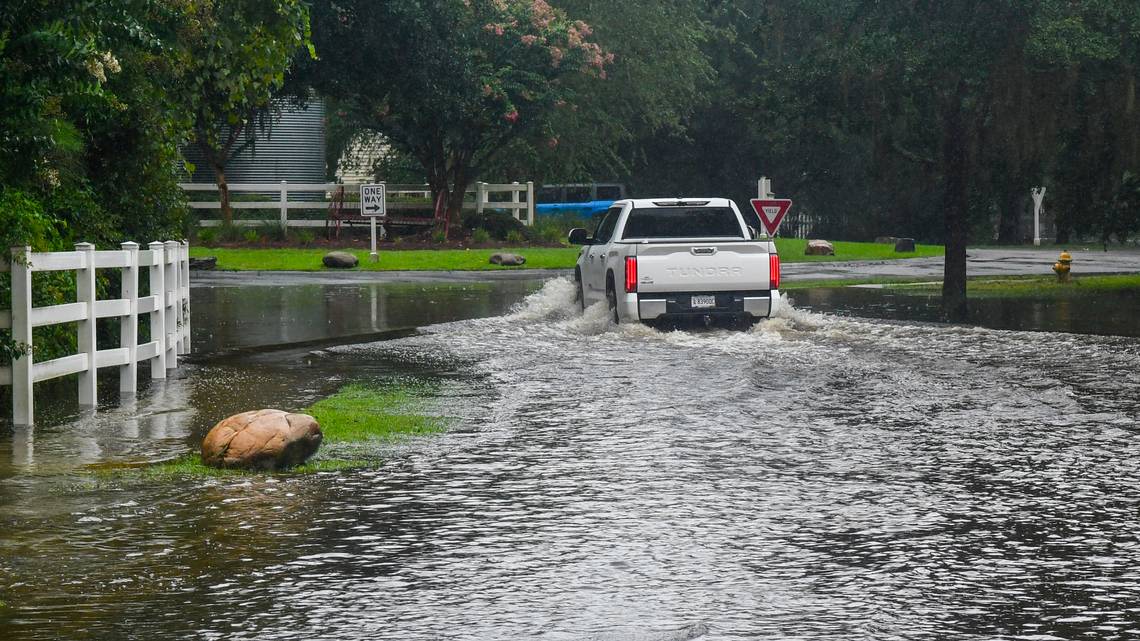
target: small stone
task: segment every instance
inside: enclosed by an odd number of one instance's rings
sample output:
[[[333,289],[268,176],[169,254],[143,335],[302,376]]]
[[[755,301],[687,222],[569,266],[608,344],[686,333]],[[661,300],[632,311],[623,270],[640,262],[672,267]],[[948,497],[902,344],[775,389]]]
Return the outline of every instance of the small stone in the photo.
[[[912,253],[916,252],[916,246],[914,238],[900,238],[896,241],[894,251],[898,253]]]
[[[809,240],[805,249],[805,255],[830,256],[835,255],[834,247],[829,241],[823,240]]]
[[[188,264],[190,270],[214,270],[216,267],[217,257],[211,256],[206,257],[196,258],[190,258]]]
[[[327,267],[337,269],[349,269],[357,267],[359,262],[356,256],[347,252],[337,251],[326,253],[322,260],[323,264]]]
[[[526,258],[518,254],[506,253],[495,253],[490,256],[490,263],[505,266],[519,266],[525,264]]]
[[[311,416],[304,414],[295,414],[273,409],[262,409],[238,414],[222,420],[212,428],[203,441],[201,451],[203,463],[212,467],[272,470],[285,469],[302,463],[317,451],[323,437],[317,421]]]

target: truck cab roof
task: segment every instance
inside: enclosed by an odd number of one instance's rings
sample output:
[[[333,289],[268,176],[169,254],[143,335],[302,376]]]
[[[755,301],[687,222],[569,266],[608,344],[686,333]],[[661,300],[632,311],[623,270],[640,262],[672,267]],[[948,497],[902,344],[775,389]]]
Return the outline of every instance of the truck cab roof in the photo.
[[[632,204],[634,208],[671,207],[701,207],[705,206],[714,207],[731,207],[731,201],[726,198],[698,197],[660,197],[654,198],[626,199],[614,202],[614,206],[621,206],[627,204]]]

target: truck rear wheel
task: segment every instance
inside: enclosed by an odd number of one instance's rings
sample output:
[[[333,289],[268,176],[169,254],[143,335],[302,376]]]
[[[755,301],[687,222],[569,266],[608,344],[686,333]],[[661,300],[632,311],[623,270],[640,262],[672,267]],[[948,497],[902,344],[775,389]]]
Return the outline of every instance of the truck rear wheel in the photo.
[[[610,311],[614,324],[620,324],[620,320],[617,305],[616,291],[615,288],[612,274],[607,276],[606,296],[608,308]]]
[[[576,295],[580,311],[584,312],[586,305],[585,305],[583,284],[580,271],[577,267],[575,271]]]

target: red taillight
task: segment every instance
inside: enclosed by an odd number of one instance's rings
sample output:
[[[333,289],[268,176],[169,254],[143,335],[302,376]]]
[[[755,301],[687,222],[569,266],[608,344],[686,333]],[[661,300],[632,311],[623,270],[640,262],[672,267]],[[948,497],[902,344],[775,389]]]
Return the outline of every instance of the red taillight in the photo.
[[[637,269],[637,261],[636,257],[626,257],[625,272],[625,289],[626,293],[632,293],[637,291],[638,272]]]
[[[770,254],[770,290],[778,290],[780,283],[780,260],[778,254],[772,253],[774,254]]]

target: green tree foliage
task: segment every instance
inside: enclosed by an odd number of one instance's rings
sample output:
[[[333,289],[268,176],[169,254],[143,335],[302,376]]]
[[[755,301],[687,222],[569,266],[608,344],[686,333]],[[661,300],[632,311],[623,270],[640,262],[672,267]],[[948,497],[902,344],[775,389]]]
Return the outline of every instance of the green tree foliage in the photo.
[[[366,0],[321,0],[313,4],[313,39],[320,59],[306,77],[322,93],[336,99],[352,120],[365,129],[382,134],[390,145],[422,166],[436,203],[436,214],[444,228],[457,221],[466,188],[515,140],[526,140],[537,146],[550,140],[557,114],[574,109],[576,92],[571,80],[585,75],[600,82],[612,57],[591,39],[592,27],[541,0],[428,0],[421,2],[370,2]]]
[[[591,0],[560,0],[554,4],[590,24],[593,39],[614,57],[606,67],[606,82],[597,82],[593,76],[573,76],[564,81],[574,97],[571,108],[560,110],[550,124],[550,136],[536,144],[529,140],[520,140],[498,159],[493,171],[510,179],[567,182],[609,181],[628,177],[634,167],[646,160],[648,144],[661,137],[674,137],[686,142],[688,119],[698,108],[707,105],[716,86],[713,70],[703,49],[711,32],[702,14],[703,2],[696,0],[644,0],[616,3]]]
[[[266,129],[272,115],[272,98],[284,86],[286,70],[299,48],[312,55],[307,6],[300,0],[204,0],[185,3],[185,15],[176,27],[178,86],[191,100],[194,140],[213,169],[219,188],[223,218],[226,225],[233,221],[225,173],[226,164],[252,142],[257,131]]]

